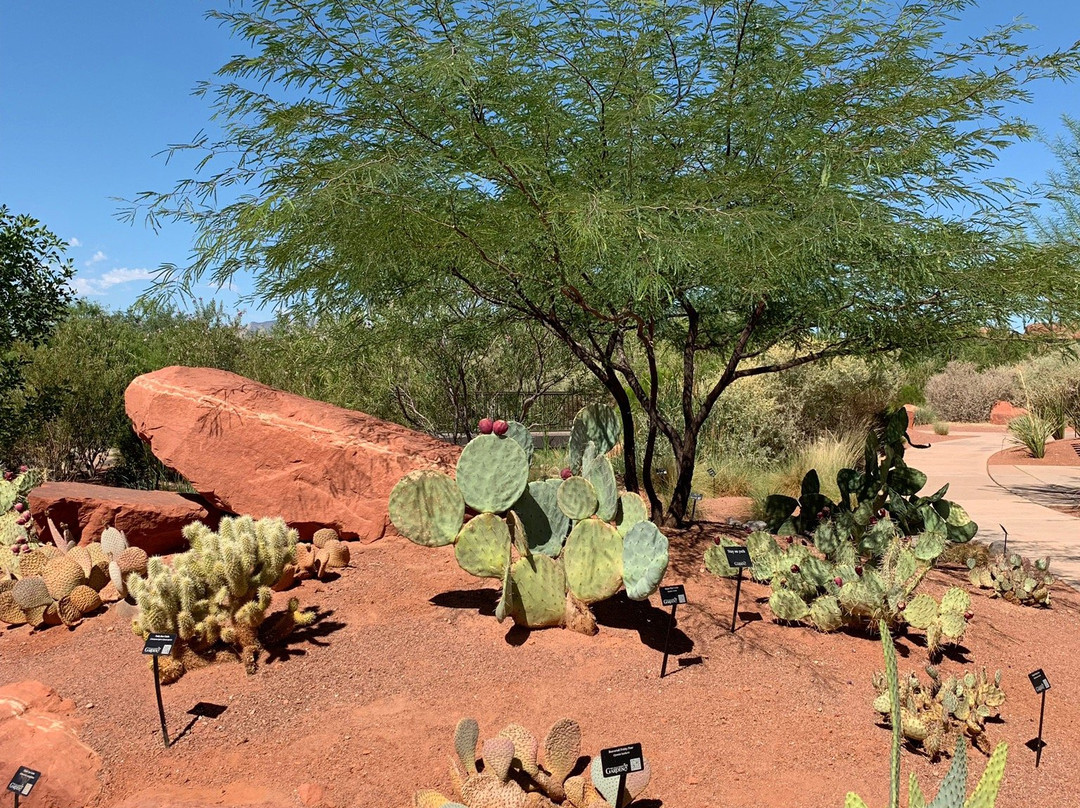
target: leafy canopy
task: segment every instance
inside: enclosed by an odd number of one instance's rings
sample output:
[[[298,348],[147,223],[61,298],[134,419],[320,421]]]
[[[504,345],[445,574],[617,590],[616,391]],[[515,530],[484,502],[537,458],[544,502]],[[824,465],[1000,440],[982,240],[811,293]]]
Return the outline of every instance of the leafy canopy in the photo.
[[[739,378],[844,354],[925,347],[1055,306],[1077,306],[1067,275],[1028,258],[1014,229],[1021,209],[1008,181],[992,176],[1003,147],[1034,132],[1013,111],[1033,80],[1074,75],[1077,51],[1032,54],[1016,40],[1023,27],[1013,23],[952,45],[943,38],[946,24],[972,3],[956,0],[898,3],[888,0],[731,0],[727,2],[451,0],[260,0],[213,13],[251,47],[220,70],[221,84],[204,84],[227,134],[220,143],[201,138],[191,146],[204,154],[199,173],[170,192],[140,196],[127,215],[193,221],[200,232],[192,265],[166,268],[164,291],[208,278],[223,284],[242,270],[254,272],[256,296],[326,310],[426,307],[436,300],[471,298],[543,324],[611,391],[628,419],[627,390],[672,448],[688,493],[698,431],[722,390]],[[664,343],[682,356],[675,413],[656,404],[656,350]],[[722,372],[698,379],[699,355],[721,356]]]

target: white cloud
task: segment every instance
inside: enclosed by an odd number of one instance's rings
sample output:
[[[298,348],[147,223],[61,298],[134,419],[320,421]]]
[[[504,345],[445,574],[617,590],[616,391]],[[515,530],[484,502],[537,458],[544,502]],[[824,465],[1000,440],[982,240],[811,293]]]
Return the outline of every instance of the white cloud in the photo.
[[[98,249],[89,260],[84,263],[88,267],[107,259],[107,255],[102,251]]]
[[[82,242],[78,238],[74,237],[68,240],[68,245],[72,247],[82,247]]]
[[[109,271],[97,278],[76,277],[72,282],[76,293],[82,296],[101,296],[114,286],[127,283],[152,280],[155,276],[155,272],[142,268],[118,268]]]

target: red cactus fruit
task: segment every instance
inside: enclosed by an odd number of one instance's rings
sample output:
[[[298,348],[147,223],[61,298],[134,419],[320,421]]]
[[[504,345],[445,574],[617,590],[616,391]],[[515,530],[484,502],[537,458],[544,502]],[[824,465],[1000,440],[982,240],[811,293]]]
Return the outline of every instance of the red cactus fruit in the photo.
[[[833,580],[837,587],[841,587],[844,583],[842,577],[838,576],[836,576]]]
[[[720,538],[716,537],[715,539],[714,537],[714,544],[718,546],[722,543]]]
[[[863,573],[863,566],[859,565],[855,567],[855,571],[857,575],[861,576]]]
[[[25,505],[21,502],[16,502],[14,506],[14,510],[18,513],[22,513],[25,509]]]
[[[507,422],[503,420],[495,420],[492,426],[492,432],[498,436],[503,436],[507,433],[509,426]]]
[[[881,519],[885,518],[887,514],[887,512],[884,508],[880,508],[876,513],[878,518]]]
[[[20,473],[25,473],[29,471],[28,467],[25,465],[20,465],[19,470]]]
[[[964,613],[965,620],[971,620],[974,616],[974,612],[969,610]]]
[[[906,609],[907,604],[906,601],[901,600],[897,603],[897,607],[898,611],[902,611]]]
[[[564,480],[568,479],[573,476],[572,472],[570,468],[563,468],[560,477]]]
[[[478,424],[478,431],[482,434],[490,434],[493,432],[494,422],[489,418],[482,418]]]
[[[9,482],[13,480],[15,476],[13,472],[8,471],[4,473],[4,480]]]
[[[800,569],[798,565],[794,563],[791,567],[791,572],[794,573],[798,573]]]

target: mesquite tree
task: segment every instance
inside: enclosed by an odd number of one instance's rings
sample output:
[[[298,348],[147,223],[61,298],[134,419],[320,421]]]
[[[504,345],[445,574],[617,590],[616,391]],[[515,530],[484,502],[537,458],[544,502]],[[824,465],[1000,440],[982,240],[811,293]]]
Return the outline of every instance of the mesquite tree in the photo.
[[[611,394],[623,417],[628,488],[638,488],[634,412],[648,421],[641,477],[658,519],[681,521],[687,507],[700,429],[726,388],[740,379],[834,357],[930,346],[1059,302],[1061,278],[1019,250],[1010,185],[993,177],[998,154],[1010,142],[1033,134],[1013,109],[1033,80],[1072,77],[1078,65],[1076,49],[1037,55],[1018,43],[1015,24],[951,45],[942,31],[966,0],[837,0],[669,2],[603,0],[260,0],[213,13],[250,46],[201,89],[213,99],[225,134],[218,143],[202,137],[188,147],[206,152],[199,171],[170,192],[138,196],[127,215],[193,221],[199,233],[191,266],[166,270],[162,288],[253,272],[257,296],[335,311],[360,306],[423,307],[438,299],[468,298],[532,319],[553,333]],[[664,513],[649,476],[659,438],[669,443],[677,471],[673,494]],[[675,350],[677,373],[658,364],[658,353]],[[719,368],[704,378],[702,358]]]

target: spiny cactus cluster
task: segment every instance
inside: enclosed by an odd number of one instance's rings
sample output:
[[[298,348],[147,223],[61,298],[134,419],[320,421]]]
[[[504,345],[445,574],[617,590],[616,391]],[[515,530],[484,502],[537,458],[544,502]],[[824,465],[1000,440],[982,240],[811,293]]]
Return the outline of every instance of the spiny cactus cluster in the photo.
[[[1003,777],[1008,748],[1006,743],[1000,743],[994,750],[979,782],[971,795],[966,797],[967,777],[967,743],[962,736],[957,738],[952,764],[942,783],[939,793],[929,802],[912,774],[909,781],[908,808],[926,808],[929,804],[935,808],[994,808]],[[886,624],[883,620],[879,625],[887,670],[885,676],[889,698],[892,735],[889,808],[900,808],[900,756],[902,737],[901,697],[895,648]],[[867,808],[865,801],[853,792],[848,792],[844,808]]]
[[[1036,606],[1050,606],[1051,590],[1054,580],[1053,576],[1048,572],[1049,558],[1041,558],[1033,560],[1026,559],[1017,554],[1002,555],[992,563],[980,567],[974,558],[968,560],[970,579],[973,585],[993,590],[992,596],[1002,598],[1013,603]]]
[[[612,466],[606,454],[618,439],[618,418],[610,408],[593,405],[577,413],[571,433],[568,467],[559,479],[529,481],[532,438],[524,426],[510,422],[505,429],[479,435],[463,448],[454,478],[435,470],[420,470],[404,476],[393,489],[389,502],[389,517],[398,531],[415,543],[430,547],[453,545],[458,564],[473,576],[501,579],[503,586],[495,616],[529,627],[565,626],[591,635],[597,628],[588,605],[612,597],[624,586],[629,598],[643,600],[656,591],[668,565],[668,541],[647,518],[646,506],[638,494],[619,492]],[[466,506],[479,514],[465,523]]]
[[[945,523],[948,541],[960,543],[968,541],[977,533],[978,527],[959,505],[944,499],[948,484],[930,496],[917,495],[927,482],[925,474],[907,465],[904,460],[905,442],[909,442],[906,410],[900,408],[888,416],[882,438],[871,429],[865,443],[863,470],[844,468],[837,473],[836,481],[841,497],[835,503],[821,493],[817,471],[810,471],[803,480],[799,499],[776,494],[768,497],[765,506],[769,529],[781,535],[807,535],[824,519],[836,518],[846,530],[854,526],[864,527],[887,514],[906,536],[926,531],[925,515],[932,509]]]
[[[152,633],[176,634],[180,638],[171,657],[162,658],[162,682],[175,681],[189,668],[207,664],[223,655],[239,657],[249,673],[254,673],[264,641],[280,640],[295,626],[313,623],[314,613],[299,611],[296,599],[290,602],[288,611],[266,619],[272,596],[271,588],[281,580],[285,566],[294,561],[297,535],[281,518],[255,520],[250,517],[223,518],[216,533],[198,522],[187,525],[182,532],[191,549],[174,557],[171,566],[158,557],[151,558],[146,575],[133,576],[127,581],[140,611],[133,623],[135,633],[144,637]]]
[[[297,581],[311,578],[322,580],[330,570],[347,567],[351,560],[349,546],[340,540],[337,532],[331,528],[321,528],[314,533],[312,543],[297,543],[294,561],[285,565],[281,579],[271,588],[275,591],[283,591],[288,589]]]
[[[958,733],[971,739],[974,746],[988,755],[991,750],[985,731],[985,720],[998,716],[1006,697],[1000,687],[1001,670],[991,680],[984,669],[957,677],[950,675],[943,680],[936,666],[926,666],[929,683],[924,685],[914,673],[899,684],[901,731],[906,740],[920,745],[932,759],[936,759],[942,751],[955,742]],[[877,672],[872,679],[878,694],[873,703],[874,710],[888,717],[892,712],[892,701],[887,675]]]
[[[769,606],[776,618],[788,622],[807,622],[823,631],[833,631],[845,626],[867,626],[883,619],[891,628],[905,622],[926,631],[930,654],[936,654],[944,643],[959,641],[965,631],[970,601],[962,590],[949,590],[940,607],[930,595],[913,595],[946,543],[944,521],[926,505],[928,512],[924,518],[928,529],[914,538],[903,537],[887,514],[864,529],[848,530],[837,519],[819,524],[813,535],[813,547],[792,541],[785,548],[770,534],[761,531],[749,535],[746,545],[751,556],[753,577],[772,586]],[[723,538],[705,552],[706,567],[715,574],[731,578],[737,571],[728,566],[723,548],[736,542]]]
[[[63,624],[73,628],[83,617],[100,609],[103,604],[123,598],[123,582],[129,575],[146,572],[148,560],[145,551],[136,547],[129,547],[122,533],[109,527],[102,536],[102,541],[74,547],[65,553],[52,545],[44,545],[18,557],[13,580],[0,581],[0,622],[14,626],[26,624],[37,627]]]
[[[577,764],[581,748],[581,729],[575,721],[565,718],[556,722],[549,731],[541,751],[535,736],[519,725],[512,724],[482,744],[482,760],[478,762],[476,755],[479,738],[479,726],[473,718],[463,718],[458,724],[453,738],[457,760],[451,759],[451,779],[460,802],[454,802],[436,791],[425,789],[415,793],[413,808],[553,808],[560,805],[569,808],[612,808],[617,800],[618,779],[603,777],[598,756],[593,759],[588,775],[570,776]],[[628,775],[619,808],[627,806],[645,790],[650,780],[650,767],[646,759],[642,770]]]

